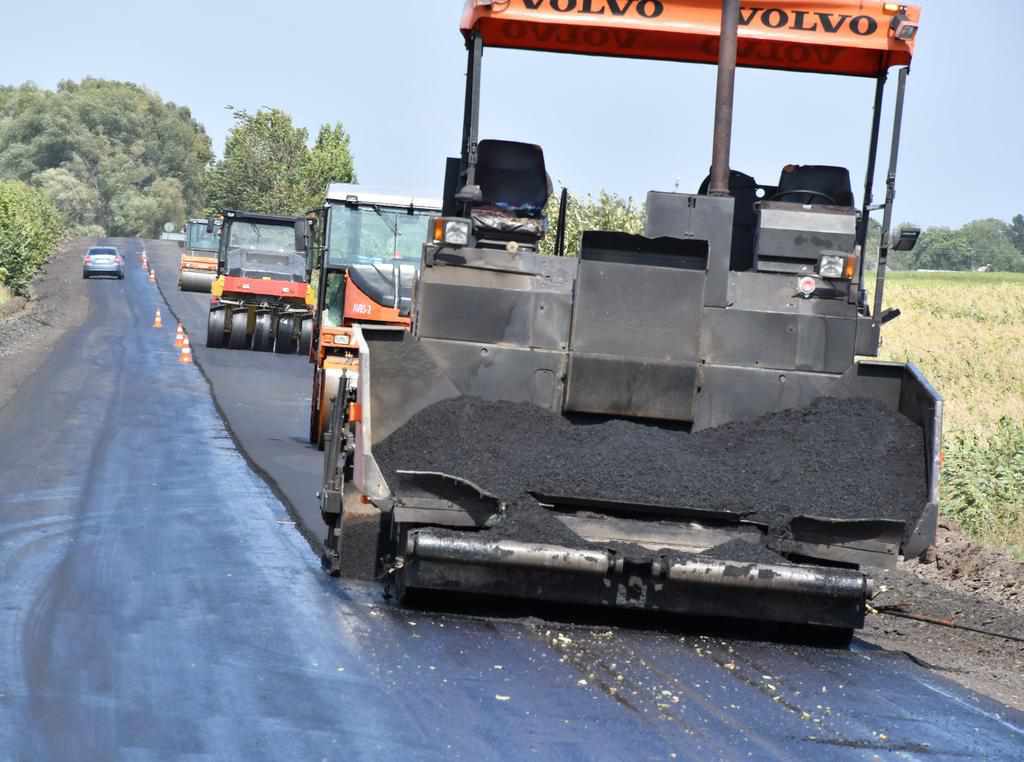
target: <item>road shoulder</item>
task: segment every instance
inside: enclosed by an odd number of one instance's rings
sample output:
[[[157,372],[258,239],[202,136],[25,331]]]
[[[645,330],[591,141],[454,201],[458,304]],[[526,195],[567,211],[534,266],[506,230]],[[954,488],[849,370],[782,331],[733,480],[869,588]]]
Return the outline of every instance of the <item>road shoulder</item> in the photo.
[[[69,330],[82,324],[88,316],[89,307],[88,282],[81,278],[81,257],[86,247],[92,244],[93,240],[76,239],[62,244],[33,280],[30,298],[21,310],[0,319],[0,409],[9,403],[20,386],[36,372],[59,341]]]

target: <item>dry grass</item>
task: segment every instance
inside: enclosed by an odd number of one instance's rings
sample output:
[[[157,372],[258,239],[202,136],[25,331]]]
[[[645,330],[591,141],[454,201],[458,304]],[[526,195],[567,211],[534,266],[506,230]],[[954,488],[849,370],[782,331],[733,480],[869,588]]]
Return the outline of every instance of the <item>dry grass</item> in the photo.
[[[903,311],[903,315],[884,329],[883,359],[915,362],[946,399],[946,431],[990,432],[1003,416],[1024,421],[1024,274],[926,273],[893,273],[886,283],[886,303]]]
[[[883,359],[915,362],[945,398],[945,432],[946,466],[943,482],[943,509],[957,517],[980,540],[994,544],[1015,546],[1019,554],[1024,548],[1024,421],[1024,274],[928,273],[894,273],[886,283],[886,303],[903,311],[902,316],[884,329]]]

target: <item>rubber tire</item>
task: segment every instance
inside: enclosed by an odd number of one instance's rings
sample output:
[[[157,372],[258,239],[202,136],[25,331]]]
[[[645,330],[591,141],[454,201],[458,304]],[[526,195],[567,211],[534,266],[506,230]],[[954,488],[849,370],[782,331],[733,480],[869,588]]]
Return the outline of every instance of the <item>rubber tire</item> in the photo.
[[[256,316],[255,326],[252,338],[252,347],[253,351],[264,352],[269,352],[273,351],[275,344],[275,327],[272,313],[263,313]]]
[[[225,323],[227,311],[224,307],[210,308],[208,319],[208,328],[206,342],[207,348],[223,348],[225,344]]]
[[[243,309],[232,311],[231,316],[231,328],[228,340],[228,344],[229,348],[238,350],[245,349],[249,349],[251,345],[251,339],[247,332],[248,322],[248,311]]]
[[[313,318],[303,318],[300,324],[300,329],[298,349],[298,353],[308,357],[310,353],[312,341],[313,322]]]
[[[274,349],[277,354],[296,354],[297,344],[295,318],[289,317],[281,317],[278,321],[277,334],[277,338]]]

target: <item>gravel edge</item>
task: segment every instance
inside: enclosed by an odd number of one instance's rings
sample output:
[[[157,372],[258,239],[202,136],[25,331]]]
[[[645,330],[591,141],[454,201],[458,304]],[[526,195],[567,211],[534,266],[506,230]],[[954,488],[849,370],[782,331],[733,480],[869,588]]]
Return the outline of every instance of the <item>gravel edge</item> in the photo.
[[[83,324],[89,313],[88,282],[82,279],[80,258],[87,247],[95,243],[95,239],[77,239],[63,243],[47,262],[33,280],[30,298],[21,310],[0,320],[0,410],[9,403],[21,385],[35,373],[60,339],[71,329]]]

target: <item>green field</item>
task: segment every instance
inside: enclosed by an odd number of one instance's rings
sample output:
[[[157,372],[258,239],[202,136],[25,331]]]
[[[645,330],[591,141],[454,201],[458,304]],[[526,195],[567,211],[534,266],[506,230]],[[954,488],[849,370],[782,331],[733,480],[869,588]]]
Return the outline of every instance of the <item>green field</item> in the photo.
[[[993,544],[1013,546],[1017,554],[1024,554],[1024,273],[942,273],[896,272],[889,275],[886,285],[886,305],[901,308],[903,315],[883,330],[882,359],[915,362],[945,398],[945,461],[942,498],[945,513],[954,517],[978,539]]]

